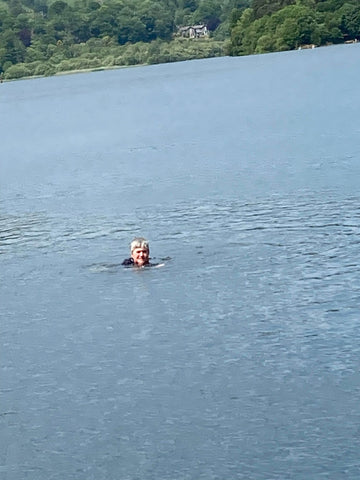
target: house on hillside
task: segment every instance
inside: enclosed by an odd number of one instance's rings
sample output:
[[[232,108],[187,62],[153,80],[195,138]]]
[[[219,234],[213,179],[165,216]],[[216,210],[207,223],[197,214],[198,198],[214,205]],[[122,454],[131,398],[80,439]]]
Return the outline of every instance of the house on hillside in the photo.
[[[198,24],[200,25],[187,26],[179,27],[178,30],[178,35],[189,38],[196,38],[207,37],[208,35],[208,30],[205,24]]]

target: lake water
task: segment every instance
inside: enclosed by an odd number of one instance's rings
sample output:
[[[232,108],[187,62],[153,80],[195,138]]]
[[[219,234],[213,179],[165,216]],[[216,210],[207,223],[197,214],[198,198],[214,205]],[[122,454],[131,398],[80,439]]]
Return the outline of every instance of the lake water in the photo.
[[[360,44],[239,58],[222,58],[6,83],[0,85],[0,269],[1,360],[0,383],[0,477],[5,480],[304,480],[313,479],[358,480],[360,472],[360,371],[360,194],[360,133],[359,112]],[[150,239],[152,258],[166,259],[164,268],[134,270],[120,267],[132,238],[140,234]]]

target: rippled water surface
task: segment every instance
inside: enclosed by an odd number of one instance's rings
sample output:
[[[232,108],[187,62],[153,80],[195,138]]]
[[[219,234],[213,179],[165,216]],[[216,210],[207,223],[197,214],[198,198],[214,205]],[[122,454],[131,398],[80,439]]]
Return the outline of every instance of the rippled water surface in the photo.
[[[360,138],[358,80],[360,76],[358,44],[305,51],[239,58],[226,58],[6,83],[0,86],[1,155],[0,162],[0,313],[1,317],[0,426],[0,477],[5,480],[228,480],[359,479],[360,324],[360,207],[359,182]],[[128,242],[138,233],[151,239],[151,257],[166,264],[159,269],[125,269],[119,264],[128,254]]]

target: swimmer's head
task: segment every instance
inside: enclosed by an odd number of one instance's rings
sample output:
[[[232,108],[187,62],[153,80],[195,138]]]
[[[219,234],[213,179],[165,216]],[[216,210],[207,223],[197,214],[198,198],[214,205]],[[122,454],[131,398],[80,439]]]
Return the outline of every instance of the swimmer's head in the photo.
[[[149,242],[145,238],[141,237],[136,237],[138,238],[134,238],[130,245],[131,257],[133,260],[135,265],[140,266],[145,265],[149,263]]]
[[[137,237],[133,239],[130,245],[130,249],[131,253],[135,248],[143,248],[149,250],[149,243],[145,238],[141,237]]]

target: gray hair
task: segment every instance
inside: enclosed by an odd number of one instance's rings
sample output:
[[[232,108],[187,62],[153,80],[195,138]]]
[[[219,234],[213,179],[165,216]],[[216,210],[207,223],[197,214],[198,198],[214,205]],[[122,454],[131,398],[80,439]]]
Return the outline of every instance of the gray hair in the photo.
[[[139,248],[143,248],[149,250],[149,243],[145,238],[141,237],[135,237],[130,244],[130,250],[132,253],[134,249]]]

